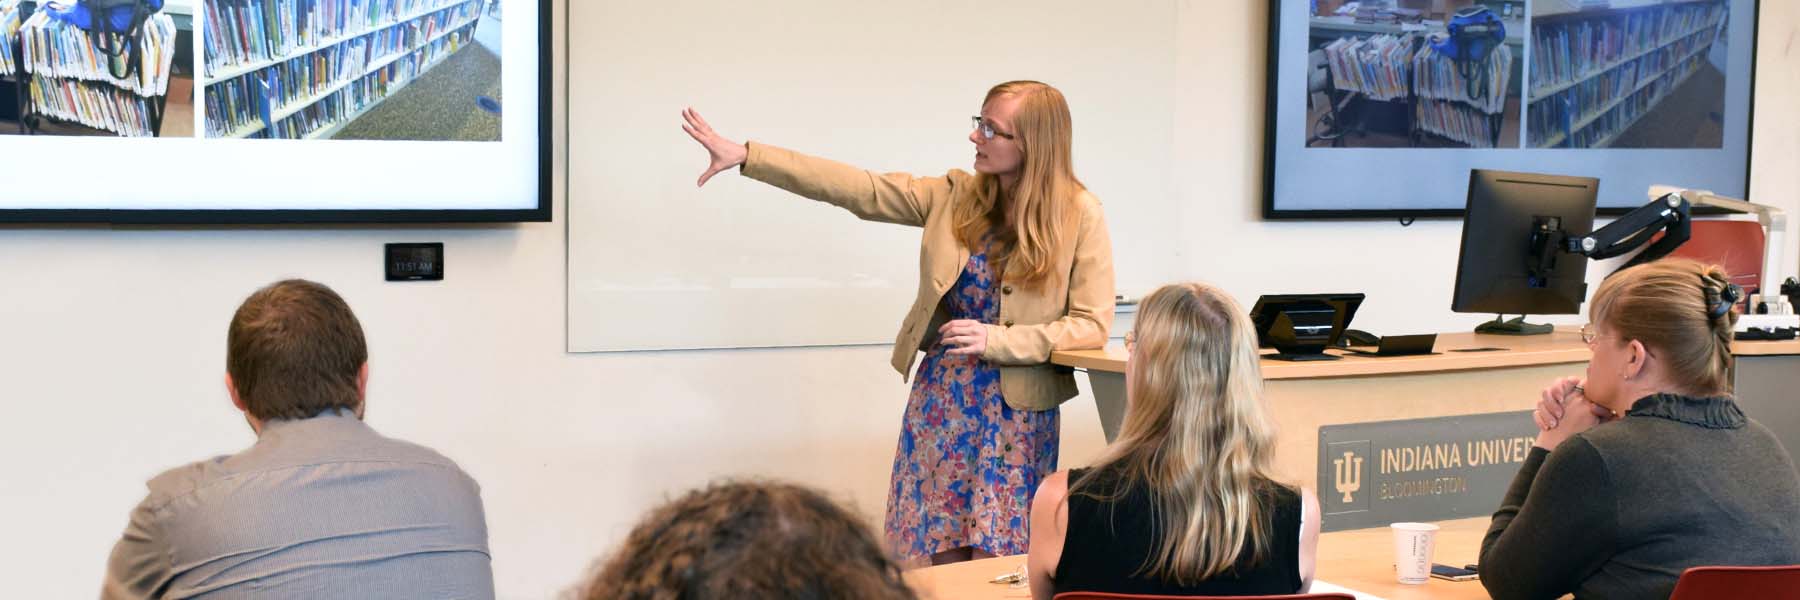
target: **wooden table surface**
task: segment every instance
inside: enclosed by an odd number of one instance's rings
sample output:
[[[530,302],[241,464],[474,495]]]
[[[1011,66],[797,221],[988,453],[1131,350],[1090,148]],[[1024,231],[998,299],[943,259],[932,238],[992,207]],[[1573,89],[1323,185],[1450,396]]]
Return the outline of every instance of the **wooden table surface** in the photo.
[[[1319,564],[1315,579],[1390,600],[1430,599],[1485,599],[1489,597],[1479,581],[1456,582],[1433,579],[1422,585],[1399,584],[1394,566],[1393,535],[1387,527],[1323,533],[1318,548]],[[1433,557],[1435,563],[1458,566],[1477,562],[1481,540],[1490,522],[1488,517],[1473,518],[1436,522],[1441,528],[1437,535]]]
[[[1389,528],[1382,528],[1322,533],[1319,548],[1319,563],[1315,580],[1346,588],[1367,596],[1392,600],[1431,599],[1485,599],[1489,596],[1478,581],[1454,582],[1432,579],[1421,585],[1398,584],[1393,564],[1393,538]],[[1028,588],[989,583],[994,578],[1012,571],[1025,563],[1026,556],[1021,555],[980,560],[915,570],[908,573],[908,581],[926,598],[941,600],[970,600],[1030,597]],[[1480,543],[1489,521],[1486,517],[1441,521],[1433,557],[1435,562],[1459,566],[1476,561]],[[1315,586],[1314,591],[1327,591]]]
[[[1509,336],[1468,333],[1446,333],[1438,335],[1435,346],[1437,354],[1425,355],[1379,357],[1359,355],[1331,348],[1326,353],[1344,357],[1335,361],[1295,362],[1264,359],[1261,363],[1263,377],[1268,380],[1423,373],[1567,363],[1588,362],[1591,350],[1581,340],[1577,329],[1560,328],[1551,334],[1528,336]],[[1053,352],[1051,359],[1053,364],[1104,372],[1123,372],[1127,355],[1122,346],[1114,345],[1102,349]],[[1732,344],[1733,354],[1741,356],[1800,355],[1800,340],[1782,341],[1737,341]],[[1503,350],[1469,351],[1496,347]]]
[[[1532,336],[1505,336],[1464,333],[1439,334],[1434,345],[1437,354],[1381,357],[1363,356],[1335,349],[1326,350],[1328,354],[1342,356],[1342,360],[1328,361],[1295,362],[1264,359],[1261,363],[1262,376],[1267,380],[1360,376],[1453,371],[1566,363],[1581,363],[1589,360],[1591,352],[1575,330],[1559,330],[1551,334]],[[1117,345],[1095,350],[1059,351],[1052,354],[1051,363],[1105,372],[1123,372],[1127,356],[1122,347]]]

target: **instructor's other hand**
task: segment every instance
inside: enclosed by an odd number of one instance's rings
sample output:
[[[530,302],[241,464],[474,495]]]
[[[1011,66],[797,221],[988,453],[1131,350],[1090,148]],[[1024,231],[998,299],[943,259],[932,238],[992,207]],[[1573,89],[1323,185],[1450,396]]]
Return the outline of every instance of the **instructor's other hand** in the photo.
[[[684,119],[683,130],[706,148],[710,155],[710,163],[707,169],[698,179],[696,187],[703,186],[713,175],[744,163],[747,157],[747,147],[720,136],[711,127],[692,107],[683,110],[682,114]]]
[[[941,326],[938,332],[942,343],[952,346],[946,353],[952,355],[970,355],[979,356],[983,354],[987,346],[987,326],[979,321],[964,319],[950,321]]]

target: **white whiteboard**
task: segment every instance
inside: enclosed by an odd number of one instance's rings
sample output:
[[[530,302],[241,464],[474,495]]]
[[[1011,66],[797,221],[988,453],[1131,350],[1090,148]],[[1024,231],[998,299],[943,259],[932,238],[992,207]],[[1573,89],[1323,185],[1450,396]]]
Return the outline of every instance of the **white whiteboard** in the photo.
[[[1064,90],[1073,110],[1076,171],[1105,206],[1115,246],[1119,290],[1141,294],[1177,265],[1171,166],[1176,68],[1175,0],[1005,0],[984,2],[824,0],[739,1],[669,0],[656,2],[572,1],[570,55],[570,171],[568,318],[570,352],[890,343],[916,290],[919,234],[917,229],[859,221],[840,209],[803,199],[728,171],[696,190],[707,154],[679,129],[681,108],[694,105],[727,138],[770,143],[876,170],[938,175],[973,162],[968,123],[989,86],[1010,79],[1041,79]]]

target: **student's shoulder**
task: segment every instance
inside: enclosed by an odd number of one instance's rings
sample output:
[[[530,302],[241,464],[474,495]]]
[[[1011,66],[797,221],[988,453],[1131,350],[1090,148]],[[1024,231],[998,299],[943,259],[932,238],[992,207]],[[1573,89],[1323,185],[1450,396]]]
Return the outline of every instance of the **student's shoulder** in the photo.
[[[153,508],[157,508],[176,498],[188,495],[214,481],[229,476],[230,471],[225,465],[232,455],[221,455],[203,460],[193,462],[166,470],[150,478],[146,483],[148,493],[145,503]]]
[[[1545,457],[1539,472],[1554,472],[1577,481],[1593,481],[1598,477],[1610,477],[1611,473],[1622,464],[1629,465],[1645,450],[1641,432],[1626,431],[1616,423],[1608,423],[1571,436],[1560,444]]]
[[[1639,453],[1655,450],[1684,437],[1686,427],[1674,422],[1658,419],[1626,418],[1601,424],[1574,435],[1557,447],[1550,458],[1566,449],[1574,451],[1565,453],[1564,460],[1595,460],[1607,462],[1630,458]]]
[[[376,457],[371,455],[371,459],[413,464],[429,468],[441,469],[467,477],[467,475],[455,461],[432,447],[406,440],[383,436],[383,444]]]

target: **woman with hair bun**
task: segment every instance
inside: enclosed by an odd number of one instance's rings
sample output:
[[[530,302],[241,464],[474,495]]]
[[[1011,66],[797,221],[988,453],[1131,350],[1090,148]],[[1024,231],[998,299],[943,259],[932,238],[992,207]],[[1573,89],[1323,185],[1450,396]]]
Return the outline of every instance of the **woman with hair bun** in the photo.
[[[1768,429],[1745,415],[1730,393],[1734,308],[1743,295],[1722,269],[1683,259],[1666,259],[1613,273],[1596,291],[1590,310],[1592,322],[1581,331],[1593,353],[1585,378],[1564,378],[1546,389],[1533,415],[1541,432],[1495,515],[1481,548],[1480,578],[1494,599],[1551,598],[1571,593],[1577,598],[1668,598],[1684,569],[1716,565],[1780,565],[1800,563],[1800,481],[1790,456]]]

